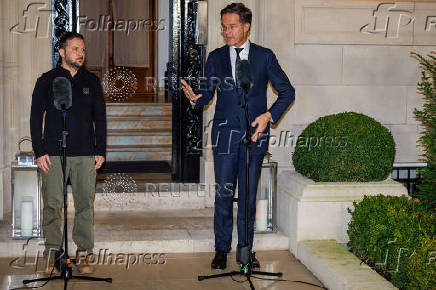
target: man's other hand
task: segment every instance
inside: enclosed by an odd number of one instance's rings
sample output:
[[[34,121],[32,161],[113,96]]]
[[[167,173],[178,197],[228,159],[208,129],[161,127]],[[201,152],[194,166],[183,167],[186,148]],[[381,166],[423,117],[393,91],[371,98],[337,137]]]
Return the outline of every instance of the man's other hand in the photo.
[[[195,103],[201,96],[202,98],[202,94],[200,94],[196,95],[193,91],[191,87],[185,80],[181,79],[182,88],[187,98],[191,101]]]
[[[95,165],[94,170],[98,170],[102,165],[105,161],[105,157],[103,156],[95,156],[95,160],[96,164]]]
[[[259,137],[263,132],[267,126],[268,122],[271,120],[272,116],[270,112],[266,112],[266,113],[260,115],[253,121],[251,125],[252,127],[256,127],[257,125],[257,128],[255,132],[252,136],[251,138],[252,142],[256,142]]]
[[[37,165],[44,173],[48,173],[50,168],[49,169],[49,165],[52,165],[48,154],[41,156],[36,160]]]

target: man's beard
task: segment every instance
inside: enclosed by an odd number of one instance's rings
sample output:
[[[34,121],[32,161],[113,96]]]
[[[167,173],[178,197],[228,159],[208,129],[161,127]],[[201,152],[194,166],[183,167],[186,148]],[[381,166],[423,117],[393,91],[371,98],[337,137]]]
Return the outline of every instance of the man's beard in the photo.
[[[81,65],[76,62],[71,60],[72,59],[66,58],[66,64],[69,66],[74,68],[78,70],[81,66],[82,67],[83,63],[82,61],[82,65]]]

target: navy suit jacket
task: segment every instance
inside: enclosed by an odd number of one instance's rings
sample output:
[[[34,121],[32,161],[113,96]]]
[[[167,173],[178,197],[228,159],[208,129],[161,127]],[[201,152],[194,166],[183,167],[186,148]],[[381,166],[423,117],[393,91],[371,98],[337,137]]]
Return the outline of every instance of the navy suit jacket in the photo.
[[[205,72],[205,79],[200,82],[198,93],[202,94],[195,104],[195,109],[201,108],[209,103],[217,90],[217,99],[214,118],[212,124],[212,146],[215,154],[228,154],[236,151],[240,140],[244,138],[246,125],[244,109],[240,107],[243,100],[243,94],[241,88],[236,88],[232,75],[229,46],[226,45],[213,51],[208,56]],[[250,43],[248,60],[250,65],[253,84],[248,93],[248,104],[250,124],[260,115],[268,111],[272,114],[272,122],[276,123],[295,98],[295,90],[288,78],[280,66],[274,53],[269,49]],[[252,146],[252,154],[264,154],[268,148],[270,125],[269,123],[263,134]],[[278,93],[278,98],[271,107],[267,110],[267,92],[268,80]],[[252,134],[257,129],[250,125]]]

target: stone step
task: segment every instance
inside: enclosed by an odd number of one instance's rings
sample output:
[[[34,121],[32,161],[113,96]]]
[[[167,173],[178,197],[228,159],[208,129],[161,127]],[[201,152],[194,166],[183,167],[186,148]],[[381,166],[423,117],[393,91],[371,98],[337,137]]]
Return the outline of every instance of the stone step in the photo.
[[[107,108],[107,116],[108,122],[107,141],[108,147],[107,160],[112,162],[119,161],[171,161],[172,153],[172,103],[108,103]]]
[[[107,132],[107,141],[108,145],[127,145],[131,146],[144,145],[172,145],[172,134],[171,130],[167,129],[108,129]]]
[[[130,176],[134,176],[135,181],[138,192],[161,192],[165,193],[178,192],[189,192],[210,191],[213,187],[212,185],[208,188],[202,185],[195,183],[175,183],[170,181],[160,182],[153,181],[147,182],[142,181],[145,180],[152,180],[158,178],[160,173],[148,173],[146,174],[140,174],[128,175]],[[96,193],[102,193],[105,182],[103,178],[97,182],[96,189]],[[106,174],[106,180],[114,177],[114,174]],[[68,193],[71,193],[71,188],[69,185],[68,189]],[[147,175],[143,180],[141,177],[141,175]]]
[[[205,208],[205,201],[212,193],[212,188],[202,188],[195,184],[187,184],[163,182],[164,183],[148,182],[137,182],[128,175],[122,174],[107,174],[106,179],[97,183],[94,205],[95,211],[112,212],[120,212],[129,211],[131,212],[158,209],[163,210],[192,210]],[[74,203],[71,185],[68,188],[68,207],[74,212]]]
[[[148,172],[144,173],[129,174],[135,181],[138,187],[138,191],[143,191],[145,192],[150,190],[146,190],[152,188],[157,188],[162,191],[164,187],[157,187],[156,183],[157,184],[161,183],[166,184],[171,184],[172,177],[171,176],[171,172]],[[112,177],[114,173],[99,173],[97,176],[96,192],[99,193],[103,192],[103,184],[105,183],[105,179]],[[149,186],[148,184],[154,184],[153,186]]]
[[[107,146],[107,150],[108,152],[117,151],[125,152],[127,151],[131,152],[152,151],[164,151],[171,150],[171,144],[155,145],[150,144],[152,145],[109,145]]]
[[[107,161],[151,161],[153,160],[170,161],[172,156],[172,144],[148,144],[146,145],[108,145],[106,155]]]
[[[107,129],[156,129],[171,130],[172,126],[172,121],[171,116],[160,116],[151,115],[147,116],[129,116],[113,117],[109,116],[107,119]]]
[[[108,129],[107,131],[107,135],[110,136],[171,136],[172,133],[171,130],[167,129],[151,128],[153,129]]]
[[[163,145],[158,144],[156,145],[150,144],[146,145],[108,145],[106,149],[106,151],[111,152],[133,152],[152,151],[171,151],[171,144],[161,144]]]
[[[95,243],[95,254],[106,249],[108,253],[177,253],[214,252],[213,213],[213,208],[192,210],[159,210],[136,212],[96,212],[94,229]],[[256,233],[254,240],[254,250],[288,250],[288,238],[280,232],[275,233]],[[7,225],[0,225],[0,257],[24,257],[23,246],[24,240],[11,240]],[[43,249],[42,241],[32,240],[26,248],[26,253],[28,257]],[[236,227],[234,224],[232,250],[236,249],[237,240]],[[73,215],[69,212],[69,233],[70,240],[73,223]],[[70,241],[69,247],[71,255],[76,251],[75,245]]]
[[[107,106],[106,113],[108,117],[127,116],[148,116],[152,115],[157,116],[172,116],[172,103],[108,103]]]
[[[357,289],[378,289],[391,290],[398,289],[373,269],[363,262],[352,253],[347,250],[334,240],[310,240],[298,242],[298,250],[295,256],[329,289],[342,289],[346,290]]]
[[[107,157],[107,161],[111,162],[114,161],[170,161],[172,156],[172,155],[171,151],[151,152],[126,152],[114,151],[112,152],[108,152],[106,156]]]

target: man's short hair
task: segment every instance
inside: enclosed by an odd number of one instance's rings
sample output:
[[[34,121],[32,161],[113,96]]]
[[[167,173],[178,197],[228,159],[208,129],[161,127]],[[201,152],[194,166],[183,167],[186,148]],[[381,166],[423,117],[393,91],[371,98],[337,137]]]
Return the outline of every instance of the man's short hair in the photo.
[[[248,8],[242,3],[231,3],[221,10],[220,14],[222,19],[223,14],[235,13],[239,15],[241,23],[246,24],[244,23],[249,23],[251,29],[252,14],[251,10]]]
[[[84,40],[84,38],[82,34],[75,32],[66,32],[62,34],[58,42],[58,48],[61,49],[65,49],[67,45],[67,42],[72,39],[77,38]]]

